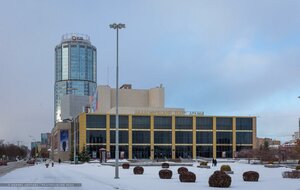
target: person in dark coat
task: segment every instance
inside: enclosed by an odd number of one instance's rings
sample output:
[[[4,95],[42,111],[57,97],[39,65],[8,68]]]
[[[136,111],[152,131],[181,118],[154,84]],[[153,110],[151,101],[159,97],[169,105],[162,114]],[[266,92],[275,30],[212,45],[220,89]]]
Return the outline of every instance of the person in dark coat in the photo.
[[[61,162],[61,159],[59,157],[58,161],[60,165]]]

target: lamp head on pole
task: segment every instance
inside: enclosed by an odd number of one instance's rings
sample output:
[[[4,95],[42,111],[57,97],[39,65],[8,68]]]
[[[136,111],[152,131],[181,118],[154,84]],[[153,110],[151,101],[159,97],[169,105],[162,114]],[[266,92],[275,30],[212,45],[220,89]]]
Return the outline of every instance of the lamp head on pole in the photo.
[[[120,29],[125,28],[125,24],[120,23],[118,24],[114,23],[109,25],[110,27],[111,28],[116,29]]]

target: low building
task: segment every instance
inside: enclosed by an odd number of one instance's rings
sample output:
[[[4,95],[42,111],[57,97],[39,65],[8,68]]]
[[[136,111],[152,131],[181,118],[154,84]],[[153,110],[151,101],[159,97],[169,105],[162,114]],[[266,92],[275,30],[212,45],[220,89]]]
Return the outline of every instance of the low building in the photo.
[[[62,122],[56,123],[55,127],[52,130],[52,142],[51,157],[54,161],[58,161],[60,158],[62,161],[66,161],[69,160],[71,152],[71,147],[74,145],[71,145],[71,138],[70,134],[72,123],[70,120],[65,120]]]
[[[158,87],[147,89],[132,89],[131,85],[127,84],[122,86],[119,90],[119,144],[120,156],[129,159],[145,159],[168,158],[172,159],[181,158],[187,158],[194,159],[198,157],[217,158],[233,158],[237,152],[243,149],[252,149],[256,143],[256,117],[238,116],[207,116],[202,112],[188,112],[181,108],[165,108],[164,101],[164,87],[161,85]],[[92,113],[81,113],[74,118],[72,124],[58,123],[52,131],[53,140],[58,144],[54,148],[55,159],[62,157],[58,145],[61,141],[58,137],[62,128],[59,126],[65,126],[64,130],[68,130],[68,134],[73,137],[75,128],[76,154],[86,149],[92,158],[99,158],[99,149],[107,151],[107,157],[111,158],[115,158],[115,137],[116,89],[101,85],[97,89],[91,105]],[[73,139],[69,143],[73,148]]]
[[[172,159],[179,158],[198,158],[196,157],[219,158],[224,157],[229,158],[233,158],[236,152],[245,149],[252,149],[255,144],[256,138],[256,117],[216,116],[189,115],[179,114],[177,115],[170,112],[170,114],[139,114],[120,115],[119,118],[119,148],[121,156],[128,159],[145,159],[168,158]],[[104,148],[108,153],[108,157],[115,158],[115,115],[107,114],[102,114],[82,113],[74,119],[77,136],[77,152],[86,149],[92,157],[99,158],[99,149]]]
[[[278,147],[282,144],[281,143],[279,140],[275,140],[270,138],[257,138],[256,143],[257,141],[255,148],[259,148],[264,146],[265,142],[268,142],[268,145],[271,147],[275,147],[273,148]]]

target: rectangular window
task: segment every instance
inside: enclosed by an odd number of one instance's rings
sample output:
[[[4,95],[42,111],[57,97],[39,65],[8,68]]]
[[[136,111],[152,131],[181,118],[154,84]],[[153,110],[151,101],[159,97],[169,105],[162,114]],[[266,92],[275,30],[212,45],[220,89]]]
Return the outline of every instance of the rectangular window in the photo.
[[[172,132],[170,131],[154,131],[154,143],[157,144],[172,144]]]
[[[217,158],[232,158],[233,154],[232,153],[232,146],[217,146],[217,151],[216,149],[217,153]]]
[[[135,129],[150,129],[150,117],[148,116],[132,116],[132,128]]]
[[[86,118],[87,128],[106,128],[106,115],[86,115]]]
[[[196,120],[196,129],[200,129],[211,130],[213,129],[213,118],[211,117],[197,117]]]
[[[159,158],[163,159],[166,158],[172,158],[172,147],[170,146],[154,146],[154,156],[156,159]]]
[[[217,130],[232,130],[232,118],[226,118],[228,117],[221,118],[223,117],[217,117],[216,122],[217,127],[216,125]]]
[[[196,132],[196,143],[199,144],[212,144],[213,142],[213,132]]]
[[[232,132],[217,132],[216,135],[217,140],[217,144],[232,144]]]
[[[128,116],[119,116],[119,128],[123,128],[128,129]],[[116,127],[115,122],[116,122],[116,118],[115,115],[111,115],[110,118],[110,128],[114,128]]]
[[[252,132],[236,132],[236,144],[252,144],[252,138],[253,140],[252,133]]]
[[[132,131],[132,143],[139,144],[146,144],[150,143],[150,131]]]
[[[172,129],[172,117],[159,116],[155,116],[154,119],[154,128],[157,129]]]
[[[192,144],[192,130],[191,132],[181,131],[176,131],[176,144]]]
[[[65,47],[64,45],[62,52],[62,80],[64,80],[68,79],[68,77],[69,75],[68,76],[69,70],[68,72],[69,64],[69,51],[68,46]]]
[[[120,131],[119,129],[119,143],[124,143],[128,144],[128,131]],[[116,143],[115,140],[115,136],[116,132],[115,130],[111,130],[110,133],[110,143]]]
[[[106,131],[104,130],[87,130],[86,133],[86,143],[106,143]]]
[[[149,159],[150,157],[150,146],[132,146],[132,157],[135,159]]]
[[[201,157],[212,158],[213,156],[213,147],[211,146],[197,146],[196,149],[196,153],[197,157]]]
[[[175,155],[176,153],[176,158],[192,158],[192,146],[176,146]]]
[[[236,118],[236,130],[252,130],[253,121],[252,120],[254,119],[250,118]]]
[[[175,121],[176,126],[176,129],[192,129],[193,118],[191,117],[176,117],[176,123]]]
[[[128,146],[124,146],[123,145],[119,146],[119,158],[122,158],[122,151],[124,154],[124,158],[128,158]],[[110,158],[113,158],[114,160],[115,156],[115,146],[110,146]]]

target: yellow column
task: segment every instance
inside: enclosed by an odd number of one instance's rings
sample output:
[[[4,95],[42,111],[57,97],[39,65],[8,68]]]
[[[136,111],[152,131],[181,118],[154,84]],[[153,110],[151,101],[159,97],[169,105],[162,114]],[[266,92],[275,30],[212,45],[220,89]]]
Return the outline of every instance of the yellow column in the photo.
[[[132,159],[132,115],[129,115],[128,124],[128,155],[129,159]]]
[[[154,115],[151,115],[150,118],[150,159],[152,159],[153,161],[154,157]]]
[[[192,147],[193,153],[193,159],[196,159],[196,116],[193,116],[193,139],[192,137],[193,141],[193,149]]]
[[[252,131],[253,137],[252,141],[253,145],[252,143],[252,148],[256,148],[257,134],[256,135],[257,131],[257,119],[258,118],[254,117],[252,119]]]
[[[175,120],[176,122],[175,117],[175,115],[172,115],[172,159],[175,159],[176,155],[175,153],[176,149],[175,143],[176,145],[176,141],[175,137],[176,139],[175,130]]]
[[[108,113],[106,116],[106,151],[110,151],[110,116]]]
[[[217,152],[216,147],[217,149],[216,143],[217,145],[216,132],[216,117],[213,117],[213,158],[216,158],[217,156]]]
[[[86,144],[86,113],[82,113],[79,117],[79,150],[80,152],[84,149],[83,148]]]
[[[233,135],[231,136],[233,136],[232,143],[232,157],[234,158],[235,157],[236,147],[236,117],[233,117],[232,130]]]

